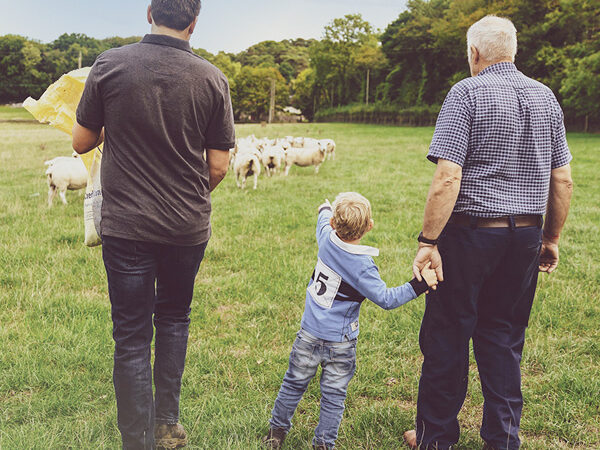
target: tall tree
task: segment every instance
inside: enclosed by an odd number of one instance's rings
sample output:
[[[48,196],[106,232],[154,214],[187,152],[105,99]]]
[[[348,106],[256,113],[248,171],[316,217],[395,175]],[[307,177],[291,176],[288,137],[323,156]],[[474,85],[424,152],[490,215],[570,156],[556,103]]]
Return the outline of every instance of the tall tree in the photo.
[[[276,85],[275,98],[276,109],[280,110],[289,104],[289,89],[284,78],[277,69],[269,67],[254,67],[244,66],[241,69],[235,81],[235,91],[232,96],[235,118],[246,118],[253,121],[266,120],[268,116],[271,87],[271,81],[275,80]]]

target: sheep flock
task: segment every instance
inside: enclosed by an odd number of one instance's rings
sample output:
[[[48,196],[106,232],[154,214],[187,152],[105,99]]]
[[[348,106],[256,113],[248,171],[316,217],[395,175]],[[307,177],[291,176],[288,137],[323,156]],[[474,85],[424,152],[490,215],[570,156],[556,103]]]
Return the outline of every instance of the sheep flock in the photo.
[[[268,178],[282,170],[285,176],[289,175],[290,168],[294,165],[302,167],[314,166],[317,174],[321,164],[327,159],[335,159],[335,153],[336,143],[331,139],[316,139],[312,138],[287,136],[283,138],[270,139],[266,138],[256,138],[253,134],[247,137],[238,139],[235,148],[230,150],[230,167],[234,172],[237,186],[241,189],[245,188],[247,178],[253,176],[253,188],[257,189],[258,177],[263,166]]]
[[[263,167],[268,178],[281,171],[287,176],[292,166],[296,165],[302,167],[314,166],[317,174],[321,164],[327,159],[335,159],[335,153],[336,143],[331,139],[322,139],[318,140],[313,138],[288,136],[274,139],[259,138],[253,135],[237,140],[235,148],[230,150],[230,162],[229,166],[234,172],[237,186],[241,189],[245,188],[247,178],[253,177],[253,189],[257,188],[258,178]],[[46,173],[49,188],[48,195],[48,206],[51,207],[54,198],[58,192],[63,204],[67,204],[65,193],[69,190],[85,189],[87,184],[87,171],[79,156],[75,152],[72,157],[59,156],[44,163],[48,167]]]

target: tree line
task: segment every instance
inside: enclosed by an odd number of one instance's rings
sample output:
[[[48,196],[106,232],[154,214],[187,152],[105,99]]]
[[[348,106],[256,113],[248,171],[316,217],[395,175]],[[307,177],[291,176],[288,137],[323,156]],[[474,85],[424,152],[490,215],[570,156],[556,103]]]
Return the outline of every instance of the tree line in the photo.
[[[516,62],[521,71],[549,86],[556,94],[564,108],[567,121],[585,127],[600,119],[600,4],[597,0],[409,0],[406,10],[383,30],[377,30],[357,13],[335,19],[326,26],[321,39],[301,39],[261,42],[237,54],[222,52],[214,54],[200,48],[193,51],[221,69],[229,79],[236,120],[266,120],[269,109],[271,86],[275,82],[275,102],[279,110],[288,105],[298,107],[309,120],[321,117],[358,117],[368,121],[379,115],[389,115],[396,111],[409,111],[418,123],[426,122],[425,115],[436,111],[453,84],[469,75],[466,57],[466,31],[473,22],[490,13],[510,18],[517,28],[519,45]],[[83,66],[91,65],[97,56],[106,49],[138,41],[140,37],[97,39],[81,34],[64,34],[53,42],[46,44],[15,35],[0,36],[0,103],[21,101],[28,96],[38,97],[50,83],[66,72],[76,67],[81,52]]]

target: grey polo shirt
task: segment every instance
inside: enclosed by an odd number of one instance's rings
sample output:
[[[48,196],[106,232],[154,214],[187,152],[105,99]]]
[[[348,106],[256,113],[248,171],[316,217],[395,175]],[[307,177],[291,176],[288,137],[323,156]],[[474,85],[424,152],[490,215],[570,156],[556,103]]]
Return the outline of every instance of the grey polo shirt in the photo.
[[[192,52],[188,42],[164,35],[148,34],[138,43],[108,50],[99,56],[91,69],[77,112],[77,123],[94,131],[105,127],[105,142],[101,170],[103,200],[101,230],[103,235],[142,241],[184,246],[201,244],[209,240],[211,206],[209,186],[209,169],[204,157],[205,148],[227,150],[235,146],[234,123],[228,81],[221,71]]]

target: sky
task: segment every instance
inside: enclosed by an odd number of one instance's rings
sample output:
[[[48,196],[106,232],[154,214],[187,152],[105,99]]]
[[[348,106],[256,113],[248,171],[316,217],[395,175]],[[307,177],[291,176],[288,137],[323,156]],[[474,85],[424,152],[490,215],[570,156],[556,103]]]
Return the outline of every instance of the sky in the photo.
[[[376,28],[385,29],[405,8],[407,0],[203,0],[198,25],[191,39],[192,47],[205,49],[213,53],[220,51],[237,53],[260,41],[301,38],[320,38],[325,25],[335,18],[358,12]],[[151,0],[0,0],[0,35],[17,34],[48,43],[64,33],[82,33],[98,39],[114,36],[144,35],[149,32],[150,27],[146,21],[146,9]]]

